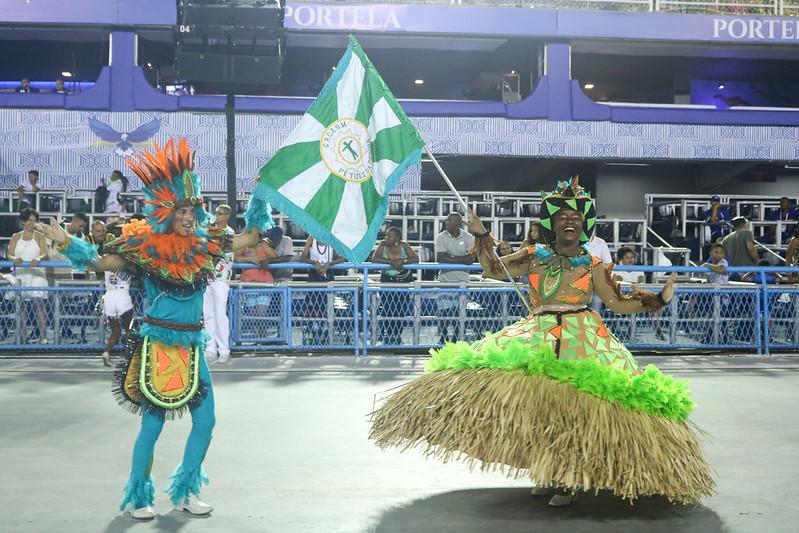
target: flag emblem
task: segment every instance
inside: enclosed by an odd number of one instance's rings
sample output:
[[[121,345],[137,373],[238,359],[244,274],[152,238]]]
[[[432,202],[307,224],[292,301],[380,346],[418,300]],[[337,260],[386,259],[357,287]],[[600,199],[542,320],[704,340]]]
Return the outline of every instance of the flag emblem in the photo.
[[[371,144],[367,127],[355,119],[344,118],[336,121],[327,127],[320,142],[321,155],[329,171],[333,174],[348,182],[362,183],[372,177]]]

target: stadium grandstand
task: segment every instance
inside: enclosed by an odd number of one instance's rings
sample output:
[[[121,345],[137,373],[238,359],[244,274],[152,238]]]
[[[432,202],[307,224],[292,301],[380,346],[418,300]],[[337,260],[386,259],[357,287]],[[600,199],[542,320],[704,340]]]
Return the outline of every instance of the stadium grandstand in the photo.
[[[232,511],[209,522],[155,514],[156,530],[301,531],[548,531],[795,531],[799,510],[785,500],[799,462],[793,450],[799,424],[788,399],[796,399],[799,296],[799,0],[312,0],[0,0],[0,373],[6,386],[0,396],[3,425],[1,468],[15,477],[0,493],[2,531],[126,531],[129,517],[113,516],[117,487],[103,470],[123,468],[97,451],[108,444],[103,431],[59,424],[86,415],[100,426],[111,416],[96,407],[108,367],[131,350],[130,332],[153,324],[155,299],[144,261],[118,278],[78,267],[68,245],[78,239],[111,256],[121,234],[152,215],[152,189],[129,164],[172,139],[189,142],[204,208],[243,239],[252,232],[250,213],[270,178],[269,161],[298,137],[310,108],[344,77],[342,56],[355,37],[424,144],[420,159],[399,163],[394,187],[377,194],[386,207],[369,255],[361,262],[302,211],[325,194],[308,195],[296,213],[270,207],[274,226],[230,257],[229,281],[220,277],[222,301],[206,299],[198,329],[213,329],[205,354],[220,382],[230,420],[283,430],[269,433],[232,428],[222,451],[228,495],[211,492]],[[525,484],[493,473],[477,480],[468,469],[376,455],[365,438],[372,397],[421,373],[428,351],[474,343],[543,312],[534,271],[489,271],[501,255],[529,253],[533,265],[556,246],[549,192],[574,177],[592,197],[596,221],[586,248],[624,302],[658,294],[658,311],[627,315],[599,296],[579,307],[599,320],[592,339],[609,335],[645,362],[690,379],[700,407],[697,420],[718,441],[706,447],[722,479],[715,495],[688,510],[656,495],[629,505],[603,490],[587,492],[566,515],[553,515],[521,488]],[[299,418],[320,419],[311,435],[354,474],[315,474],[330,463],[302,434]],[[75,431],[88,435],[99,466],[86,467],[97,480],[80,485],[74,459],[83,443]],[[51,433],[65,448],[32,477],[8,457],[44,457]],[[128,290],[132,308],[115,313],[109,291]],[[76,511],[76,493],[85,489],[97,506]],[[263,501],[234,491],[264,484]],[[388,478],[386,495],[374,481],[384,460]],[[263,467],[263,476],[234,465],[236,459]],[[559,300],[557,313],[573,313],[576,300]],[[306,480],[279,470],[283,456]],[[66,241],[44,227],[52,220],[64,229]],[[35,416],[17,412],[22,397]],[[188,515],[210,512],[187,502]],[[569,344],[558,330],[555,351]],[[356,410],[336,427],[340,410]],[[121,434],[126,426],[113,422],[108,433]],[[305,375],[327,378],[302,384]],[[57,477],[57,488],[40,478]]]

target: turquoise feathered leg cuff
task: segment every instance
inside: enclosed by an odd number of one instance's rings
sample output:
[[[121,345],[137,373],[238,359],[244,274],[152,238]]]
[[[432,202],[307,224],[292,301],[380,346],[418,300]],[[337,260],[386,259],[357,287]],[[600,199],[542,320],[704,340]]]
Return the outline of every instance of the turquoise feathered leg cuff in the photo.
[[[165,490],[168,494],[173,505],[186,504],[190,495],[199,496],[201,484],[208,485],[209,481],[202,465],[190,470],[184,470],[181,463],[172,475],[170,485]]]
[[[96,247],[88,242],[80,238],[70,237],[70,242],[63,254],[69,261],[73,269],[80,270],[86,270],[88,264],[97,265],[99,259],[99,255]]]
[[[132,474],[125,486],[123,499],[120,505],[120,511],[125,511],[129,509],[137,509],[148,506],[154,505],[154,480],[152,476],[146,479],[134,479]]]

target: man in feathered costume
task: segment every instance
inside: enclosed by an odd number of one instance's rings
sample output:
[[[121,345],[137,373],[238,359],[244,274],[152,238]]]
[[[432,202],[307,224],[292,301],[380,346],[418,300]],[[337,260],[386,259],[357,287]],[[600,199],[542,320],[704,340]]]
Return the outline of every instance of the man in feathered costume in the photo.
[[[176,146],[170,139],[162,150],[157,144],[153,153],[141,152],[128,165],[142,181],[146,204],[146,220],[134,220],[123,227],[121,236],[105,246],[104,255],[99,256],[96,248],[85,241],[69,237],[54,221],[49,225],[39,224],[36,229],[53,240],[75,268],[90,268],[98,272],[119,271],[142,277],[148,301],[147,311],[137,335],[129,341],[124,359],[115,372],[114,395],[130,412],[141,413],[141,429],[133,449],[132,467],[120,508],[138,519],[154,518],[154,486],[151,471],[155,444],[165,421],[190,410],[193,422],[182,461],[177,467],[166,490],[175,508],[195,514],[209,514],[213,508],[199,499],[200,485],[209,482],[202,466],[215,422],[212,379],[203,354],[207,336],[203,330],[203,293],[224,253],[256,244],[259,232],[272,224],[269,206],[257,199],[252,201],[246,215],[247,232],[229,237],[222,228],[206,228],[208,217],[200,195],[200,181],[193,171],[193,157],[187,142],[182,138]]]
[[[651,365],[642,370],[630,352],[606,327],[598,313],[588,307],[594,292],[616,313],[654,312],[667,305],[673,296],[675,276],[671,276],[659,294],[641,291],[625,296],[611,277],[611,269],[590,254],[587,243],[596,221],[591,197],[574,180],[560,181],[557,189],[543,198],[541,222],[548,245],[535,245],[497,260],[492,237],[474,213],[469,213],[469,229],[477,239],[476,249],[486,277],[506,279],[499,261],[504,261],[513,279],[525,275],[529,284],[531,315],[471,345],[464,343],[446,344],[427,364],[428,373],[401,388],[375,413],[371,436],[380,446],[425,447],[428,453],[446,459],[457,457],[481,463],[484,468],[507,465],[511,474],[526,472],[538,486],[534,494],[555,493],[549,505],[559,506],[571,504],[575,491],[609,487],[619,496],[632,500],[645,495],[662,495],[675,502],[692,503],[713,493],[714,478],[687,417],[693,408],[685,382],[677,382]]]

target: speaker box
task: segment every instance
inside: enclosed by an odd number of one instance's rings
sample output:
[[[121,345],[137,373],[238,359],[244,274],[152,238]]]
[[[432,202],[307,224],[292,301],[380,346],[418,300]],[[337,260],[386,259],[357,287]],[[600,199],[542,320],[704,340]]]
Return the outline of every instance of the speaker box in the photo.
[[[278,4],[273,4],[246,6],[209,5],[198,5],[190,4],[184,7],[184,13],[183,24],[193,26],[226,26],[272,28],[283,28],[283,11]]]
[[[281,62],[279,57],[275,56],[232,55],[231,57],[232,63],[231,82],[246,84],[265,84],[274,85],[280,83],[282,75]]]
[[[230,56],[226,54],[218,53],[188,51],[178,48],[176,55],[176,64],[179,77],[182,79],[194,82],[225,82],[229,81],[229,68]]]
[[[279,84],[282,77],[281,62],[278,56],[230,55],[215,53],[179,50],[176,54],[177,68],[180,78],[192,82],[213,82],[243,84],[272,85]]]

